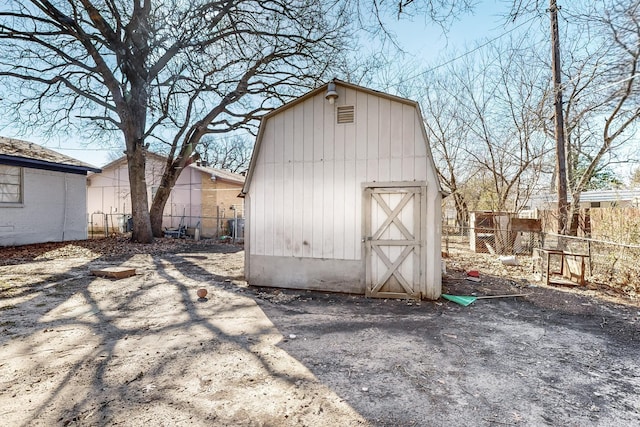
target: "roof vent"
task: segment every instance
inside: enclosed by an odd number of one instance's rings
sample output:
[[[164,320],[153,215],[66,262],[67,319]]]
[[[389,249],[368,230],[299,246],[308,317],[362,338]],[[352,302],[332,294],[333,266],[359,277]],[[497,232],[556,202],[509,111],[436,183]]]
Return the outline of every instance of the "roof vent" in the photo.
[[[337,109],[337,124],[343,124],[354,123],[355,115],[355,106],[338,106]]]

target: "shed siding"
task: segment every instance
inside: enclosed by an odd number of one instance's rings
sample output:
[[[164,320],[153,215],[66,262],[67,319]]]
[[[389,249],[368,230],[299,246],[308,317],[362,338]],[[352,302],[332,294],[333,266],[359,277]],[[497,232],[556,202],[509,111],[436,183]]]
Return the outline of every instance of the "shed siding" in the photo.
[[[362,183],[390,181],[427,181],[430,192],[437,191],[438,187],[434,173],[427,173],[427,150],[419,114],[413,106],[350,88],[338,86],[339,100],[332,107],[321,93],[271,117],[264,123],[260,152],[254,166],[254,174],[251,182],[249,249],[251,255],[348,260],[361,260]],[[336,124],[335,110],[338,105],[353,105],[355,109],[355,122],[351,124]],[[430,223],[435,223],[433,212],[429,212]]]

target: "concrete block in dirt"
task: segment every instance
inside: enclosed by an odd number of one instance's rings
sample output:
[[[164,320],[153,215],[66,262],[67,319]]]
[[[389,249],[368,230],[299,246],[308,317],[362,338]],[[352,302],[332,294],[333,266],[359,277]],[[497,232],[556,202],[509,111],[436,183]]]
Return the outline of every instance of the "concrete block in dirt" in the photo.
[[[135,269],[120,267],[107,267],[109,268],[98,269],[90,271],[91,275],[110,278],[115,279],[120,279],[129,277],[137,275]]]

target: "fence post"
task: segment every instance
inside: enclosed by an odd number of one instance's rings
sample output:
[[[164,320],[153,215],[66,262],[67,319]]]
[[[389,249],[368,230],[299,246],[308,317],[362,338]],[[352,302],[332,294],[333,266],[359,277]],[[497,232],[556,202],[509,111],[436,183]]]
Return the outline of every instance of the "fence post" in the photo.
[[[448,226],[445,226],[445,249],[448,256],[449,253],[449,230]]]
[[[587,240],[587,244],[588,248],[587,253],[588,251],[588,258],[589,272],[589,276],[593,275],[592,274],[592,266],[591,247],[591,240]]]

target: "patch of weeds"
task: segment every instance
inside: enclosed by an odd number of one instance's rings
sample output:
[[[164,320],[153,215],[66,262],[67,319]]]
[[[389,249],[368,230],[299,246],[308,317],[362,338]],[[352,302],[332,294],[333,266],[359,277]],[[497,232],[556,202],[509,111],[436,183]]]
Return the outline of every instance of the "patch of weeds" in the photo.
[[[35,304],[35,307],[43,307],[47,305],[47,303],[43,302]]]
[[[0,322],[0,327],[5,327],[7,326],[12,327],[16,325],[16,322],[12,321],[3,321],[5,322]]]
[[[6,305],[8,306],[4,306],[0,307],[0,311],[8,310],[13,309],[17,308],[16,307],[15,305]]]

